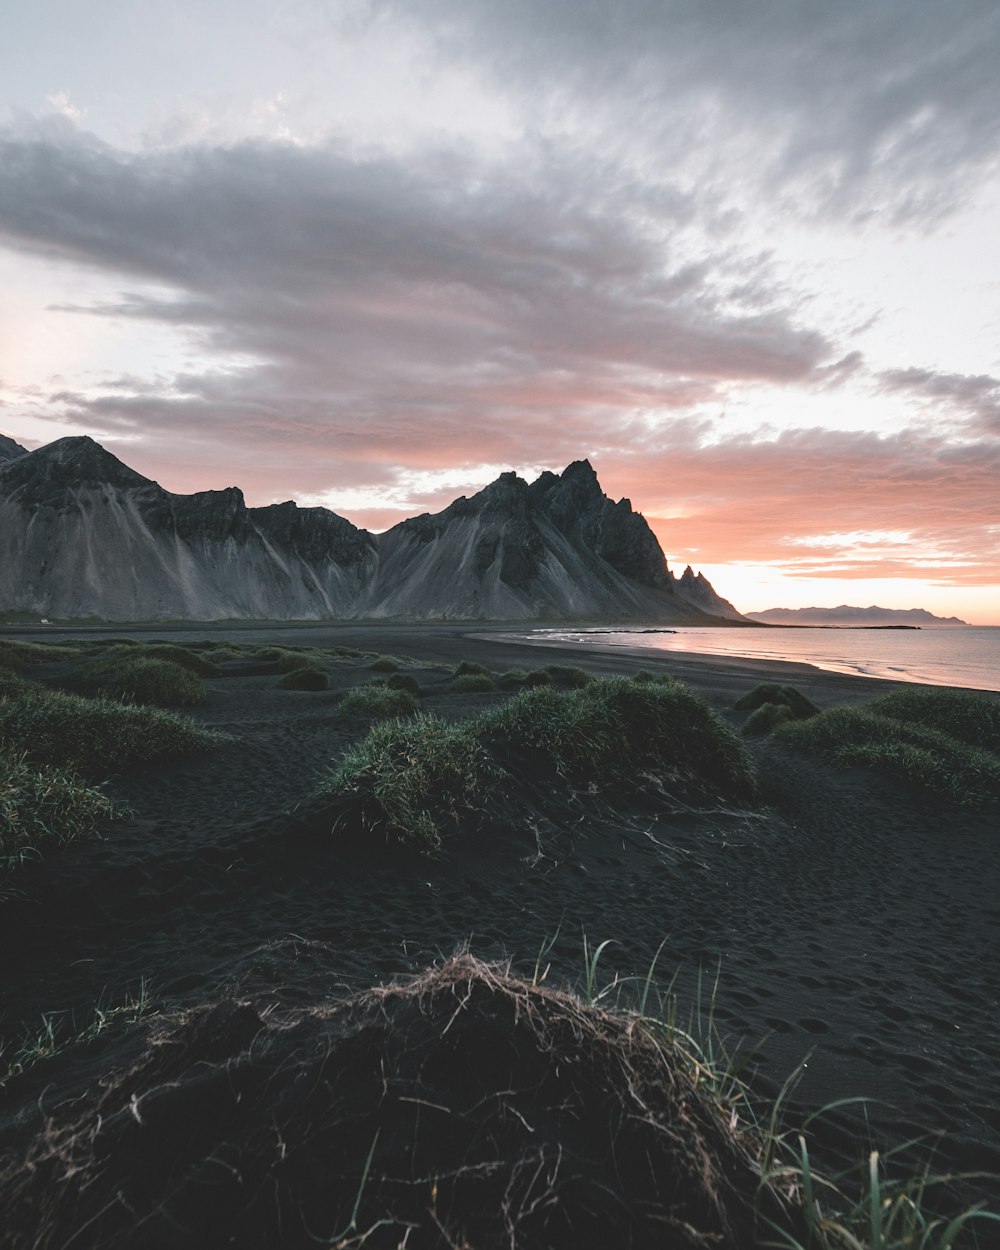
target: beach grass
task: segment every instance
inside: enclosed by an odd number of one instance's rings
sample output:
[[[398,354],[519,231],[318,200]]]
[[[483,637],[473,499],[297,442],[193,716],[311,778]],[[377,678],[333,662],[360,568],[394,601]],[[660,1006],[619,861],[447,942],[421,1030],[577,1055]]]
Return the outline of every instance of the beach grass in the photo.
[[[224,735],[201,728],[186,718],[157,708],[139,707],[102,698],[90,699],[10,678],[0,681],[0,749],[35,762],[78,769],[87,775],[105,775],[119,768],[141,762],[153,762],[212,748],[227,740]]]
[[[776,683],[762,683],[734,703],[735,710],[744,710],[755,711],[768,706],[787,709],[788,715],[783,718],[775,718],[774,724],[783,719],[802,720],[818,714],[820,709],[795,687]]]
[[[566,692],[544,687],[525,690],[484,715],[477,724],[479,732],[548,762],[556,771],[575,778],[584,777],[598,784],[624,780],[650,772],[662,776],[696,778],[729,793],[750,795],[754,790],[753,766],[743,744],[698,694],[680,683],[637,683],[628,678],[612,676]]]
[[[409,690],[390,687],[386,684],[375,683],[351,689],[343,697],[338,705],[340,713],[345,716],[356,716],[374,719],[408,716],[416,712],[417,704],[413,695]]]
[[[313,692],[326,691],[329,686],[329,681],[325,672],[316,667],[305,665],[283,674],[276,683],[277,687],[284,689]]]
[[[27,642],[15,640],[0,640],[0,669],[17,672],[33,665],[56,663],[80,657],[81,652],[77,646],[59,644]]]
[[[408,720],[394,720],[373,726],[364,740],[347,750],[320,789],[319,795],[355,795],[359,801],[359,817],[366,828],[427,850],[439,849],[444,828],[457,822],[460,816],[484,801],[497,774],[474,735],[465,726],[449,724],[432,715],[418,715]]]
[[[221,675],[217,665],[197,651],[167,643],[131,643],[119,642],[86,664],[80,671],[81,677],[100,677],[106,674],[113,674],[123,663],[144,660],[152,660],[171,663],[200,677],[215,677]]]
[[[666,1050],[752,1158],[761,1178],[761,1191],[780,1194],[784,1211],[758,1210],[757,1248],[774,1250],[977,1250],[977,1227],[1000,1224],[1000,1212],[986,1210],[982,1203],[958,1208],[942,1194],[962,1177],[893,1171],[888,1163],[892,1153],[869,1152],[860,1162],[835,1170],[816,1161],[816,1148],[824,1117],[843,1103],[815,1110],[803,1123],[788,1123],[787,1100],[802,1075],[805,1062],[793,1071],[774,1100],[765,1100],[744,1080],[744,1063],[722,1039],[717,1023],[718,974],[707,991],[699,974],[694,1002],[682,1011],[672,979],[664,990],[654,979],[663,943],[643,976],[599,975],[602,954],[615,943],[609,939],[592,946],[583,935],[583,975],[575,992],[586,1006],[637,1020],[663,1042]],[[545,945],[535,962],[534,984],[538,983],[546,956]]]
[[[946,691],[943,700],[938,692],[931,692],[929,698],[917,700],[919,717],[909,716],[910,702],[889,702],[892,715],[886,713],[883,699],[859,706],[834,708],[804,721],[781,725],[776,732],[782,740],[843,765],[861,765],[883,770],[963,805],[977,808],[1000,798],[1000,755],[931,726],[936,696],[952,718],[943,722],[969,737],[982,736],[983,718],[959,712]]]
[[[94,836],[102,825],[120,815],[123,809],[99,788],[88,786],[69,768],[33,763],[21,755],[12,755],[4,751],[0,753],[0,868],[12,868],[22,860],[42,854],[48,847],[65,845],[77,839]]]
[[[316,796],[362,795],[361,820],[366,826],[383,828],[401,840],[427,848],[439,847],[446,827],[453,826],[460,812],[480,811],[498,778],[527,767],[550,772],[591,787],[642,783],[643,778],[654,777],[662,784],[742,796],[752,796],[755,786],[753,764],[742,740],[717,717],[705,700],[678,682],[637,684],[626,678],[609,678],[567,692],[548,687],[524,690],[470,721],[450,726],[433,715],[373,728],[365,739],[348,750],[320,787]],[[397,692],[369,685],[349,693],[353,709],[369,716],[374,699]],[[412,762],[412,774],[404,779],[400,760]],[[394,799],[393,786],[400,785],[404,798]],[[377,817],[379,802],[387,807]],[[487,788],[477,795],[479,781]]]
[[[209,696],[209,690],[202,678],[190,668],[181,666],[172,660],[137,655],[118,658],[111,664],[101,667],[94,679],[98,690],[102,696],[125,703],[166,708],[196,706],[205,703]]]
[[[466,673],[453,678],[448,686],[448,692],[452,694],[467,694],[496,692],[497,685],[492,676],[485,674]]]

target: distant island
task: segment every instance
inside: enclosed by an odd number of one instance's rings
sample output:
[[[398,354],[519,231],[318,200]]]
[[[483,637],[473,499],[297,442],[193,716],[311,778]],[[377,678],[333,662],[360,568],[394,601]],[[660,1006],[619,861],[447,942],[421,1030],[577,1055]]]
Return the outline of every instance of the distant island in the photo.
[[[745,613],[748,619],[765,624],[777,625],[862,627],[905,626],[966,626],[968,623],[956,617],[941,618],[921,608],[903,610],[886,608],[875,605],[864,607],[841,605],[833,608],[809,607],[796,609],[774,608],[759,612]]]

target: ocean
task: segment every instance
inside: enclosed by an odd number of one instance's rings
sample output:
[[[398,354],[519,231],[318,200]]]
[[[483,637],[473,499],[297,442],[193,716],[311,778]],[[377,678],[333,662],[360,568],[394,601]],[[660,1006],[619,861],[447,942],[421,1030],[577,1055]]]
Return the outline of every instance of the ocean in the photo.
[[[524,637],[651,649],[808,663],[825,670],[882,679],[1000,691],[1000,627],[970,627],[906,629],[743,627],[722,628],[678,626],[653,632],[627,626],[619,630],[554,628],[533,630]]]

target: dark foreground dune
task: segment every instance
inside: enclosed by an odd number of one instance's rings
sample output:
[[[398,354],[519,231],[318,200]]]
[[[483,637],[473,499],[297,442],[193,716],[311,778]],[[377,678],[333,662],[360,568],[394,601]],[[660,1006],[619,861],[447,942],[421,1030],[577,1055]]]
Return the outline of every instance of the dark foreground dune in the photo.
[[[8,1082],[0,1115],[0,1153],[15,1172],[50,1117],[55,1135],[77,1132],[99,1082],[114,1073],[118,1116],[129,1118],[128,1068],[148,1065],[147,1032],[196,1019],[204,1004],[237,1000],[255,1017],[329,1014],[347,996],[435,964],[461,946],[530,977],[544,946],[549,985],[581,983],[585,949],[609,938],[596,978],[644,976],[658,948],[657,978],[673,984],[683,1007],[714,996],[714,1020],[728,1047],[745,1055],[752,1090],[769,1097],[803,1064],[789,1107],[791,1120],[832,1101],[862,1098],[825,1116],[816,1132],[817,1149],[834,1162],[911,1143],[898,1165],[978,1173],[962,1183],[962,1198],[1000,1203],[1000,962],[1000,887],[996,812],[972,813],[861,769],[839,771],[767,738],[755,744],[762,796],[753,802],[699,803],[645,789],[611,803],[604,795],[531,796],[502,819],[448,842],[440,859],[385,845],[343,845],[296,825],[296,806],[367,724],[338,715],[339,692],[371,675],[359,665],[336,670],[326,693],[278,689],[273,676],[231,675],[213,682],[211,700],[191,715],[234,736],[227,746],[173,765],[133,769],[112,781],[112,792],[132,805],[134,815],[97,842],[77,844],[17,873],[18,894],[0,905],[2,1037],[38,1036],[46,1016],[59,1038],[87,1030],[99,1006],[109,1019],[87,1044],[65,1047]],[[734,701],[764,679],[791,682],[822,708],[883,694],[889,685],[810,669],[694,656],[557,651],[477,637],[458,627],[225,630],[244,641],[366,648],[449,665],[466,658],[494,669],[566,662],[603,674],[648,669],[671,672],[701,691],[735,725]],[[451,718],[480,710],[501,696],[447,694],[447,672],[412,665],[429,709]],[[151,1008],[137,1025],[112,1010],[144,991]],[[362,1167],[372,1136],[360,1120],[351,1146]],[[344,1185],[354,1201],[361,1171],[344,1166]],[[212,1096],[212,1081],[186,1089],[193,1103]],[[192,1239],[143,1240],[134,1245],[211,1244]],[[424,1128],[433,1139],[435,1111],[425,1107]],[[478,1233],[471,1245],[512,1244]],[[177,633],[177,640],[210,636],[201,628]],[[186,1116],[179,1097],[163,1115]],[[95,1230],[72,1244],[102,1244]]]

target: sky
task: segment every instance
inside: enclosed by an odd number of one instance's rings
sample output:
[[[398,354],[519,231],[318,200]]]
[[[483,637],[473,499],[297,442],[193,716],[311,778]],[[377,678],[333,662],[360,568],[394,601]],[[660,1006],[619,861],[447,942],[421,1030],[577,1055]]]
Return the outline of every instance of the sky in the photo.
[[[31,448],[69,434],[90,434],[130,465],[175,493],[240,485],[250,503],[321,504],[373,530],[443,506],[513,468],[526,478],[588,456],[606,492],[643,512],[678,572],[689,562],[740,608],[879,603],[1000,625],[1000,6],[993,0],[243,0],[6,0],[0,11],[0,431]]]

